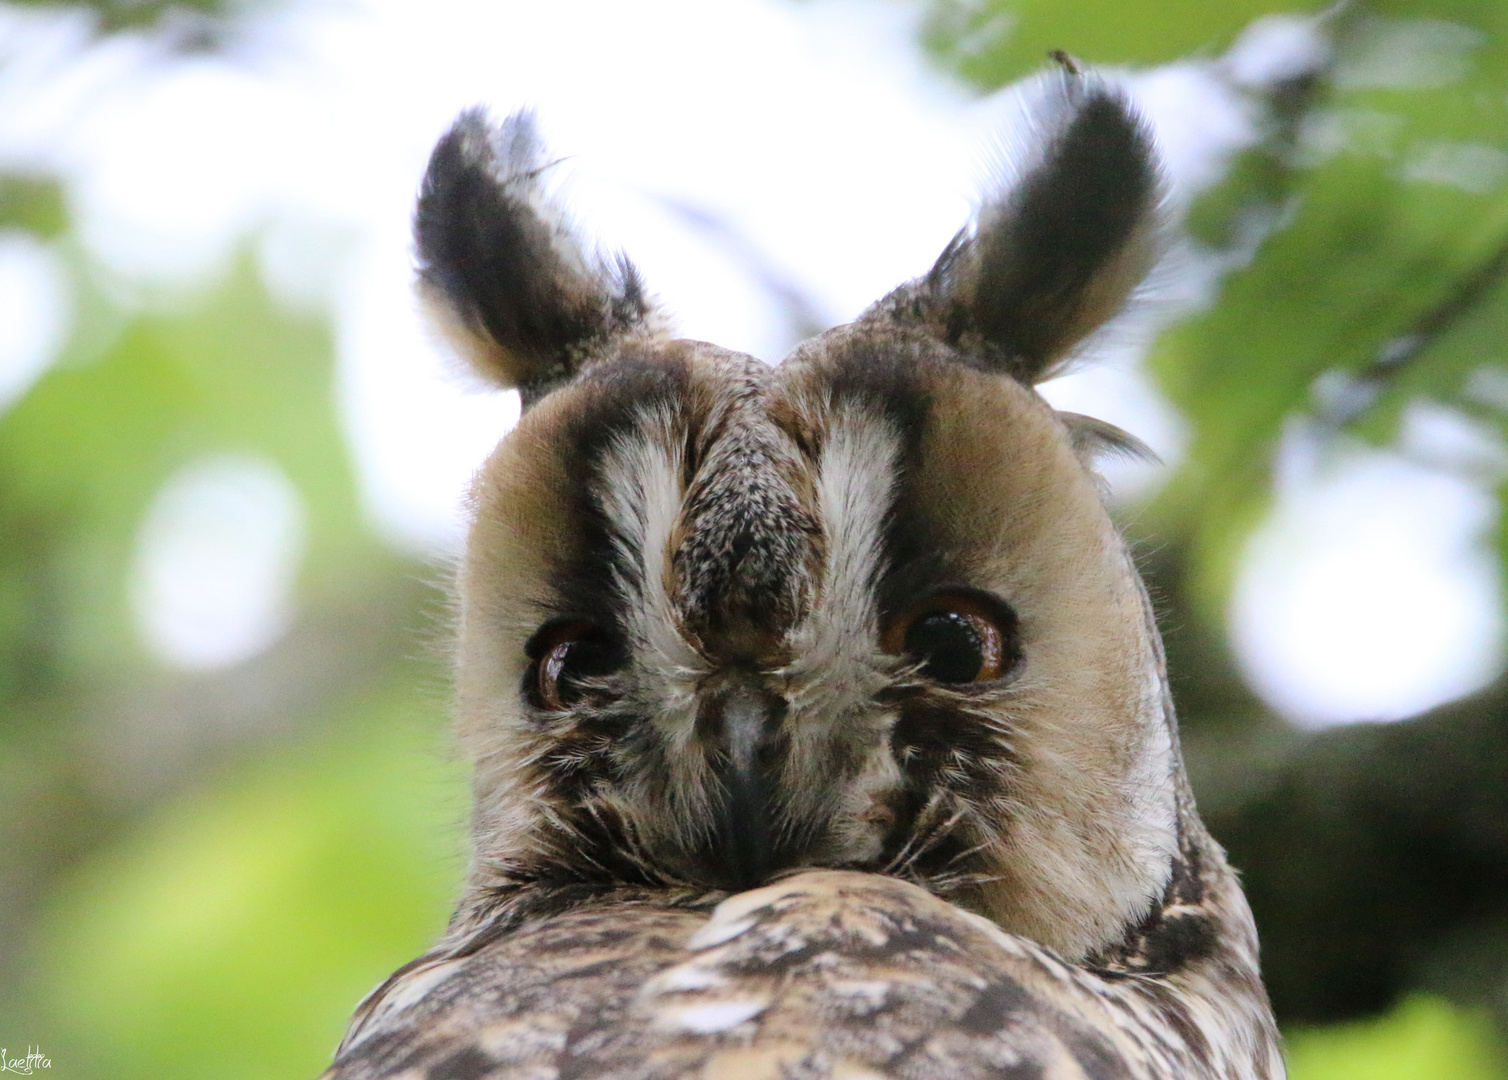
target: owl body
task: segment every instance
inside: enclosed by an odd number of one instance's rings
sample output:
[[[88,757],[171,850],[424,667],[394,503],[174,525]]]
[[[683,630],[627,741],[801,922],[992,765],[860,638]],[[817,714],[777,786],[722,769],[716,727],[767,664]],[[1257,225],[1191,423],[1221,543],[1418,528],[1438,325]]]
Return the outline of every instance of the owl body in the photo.
[[[1093,457],[1135,442],[1104,423],[1055,411],[1032,389],[1121,304],[1156,256],[1159,183],[1149,137],[1123,98],[1096,80],[1071,72],[1045,83],[1037,114],[1040,147],[923,278],[901,287],[854,322],[806,342],[779,366],[667,333],[629,262],[592,257],[541,192],[545,158],[526,116],[496,126],[466,113],[434,151],[416,219],[423,295],[474,367],[522,394],[526,412],[479,473],[459,589],[459,737],[474,765],[473,866],[447,937],[364,1001],[328,1077],[1275,1077],[1283,1075],[1245,900],[1187,791],[1156,625],[1129,554],[1102,506]]]
[[[766,887],[738,894],[712,908],[666,903],[664,898],[620,896],[533,920],[448,959],[434,957],[397,980],[351,1032],[343,1078],[411,1076],[860,1078],[987,1080],[1004,1076],[1114,1080],[1282,1075],[1256,982],[1232,984],[1252,956],[1213,951],[1166,980],[1123,968],[1086,969],[898,878],[847,871],[805,871]],[[1223,1000],[1212,1010],[1201,1000],[1218,989]]]

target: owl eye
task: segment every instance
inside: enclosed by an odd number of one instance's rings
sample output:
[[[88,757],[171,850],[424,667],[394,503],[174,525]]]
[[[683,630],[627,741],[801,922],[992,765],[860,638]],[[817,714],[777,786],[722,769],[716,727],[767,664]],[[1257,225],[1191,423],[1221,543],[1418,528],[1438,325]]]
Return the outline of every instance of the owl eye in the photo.
[[[950,590],[927,597],[889,625],[882,638],[882,647],[891,654],[902,655],[919,665],[920,673],[935,682],[954,685],[999,680],[1017,666],[1021,656],[1015,612],[996,598],[975,590]]]
[[[551,710],[562,710],[580,701],[587,691],[587,681],[612,673],[626,662],[625,650],[612,636],[591,622],[583,620],[570,620],[544,626],[530,641],[526,651],[534,663],[531,669],[531,696],[538,707]]]

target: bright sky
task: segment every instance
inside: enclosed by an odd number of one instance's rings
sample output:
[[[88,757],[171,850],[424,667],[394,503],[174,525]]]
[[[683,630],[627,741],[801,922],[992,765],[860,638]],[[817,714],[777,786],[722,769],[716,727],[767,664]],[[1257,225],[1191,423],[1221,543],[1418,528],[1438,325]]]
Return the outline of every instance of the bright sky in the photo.
[[[518,2],[350,0],[305,4],[262,22],[233,58],[150,65],[139,42],[116,41],[78,55],[85,35],[78,21],[0,9],[0,166],[54,169],[66,175],[83,242],[129,294],[149,298],[186,289],[222,266],[237,238],[255,233],[266,276],[288,301],[328,309],[336,323],[344,414],[372,517],[398,544],[429,551],[458,543],[460,494],[472,470],[516,416],[516,398],[471,391],[427,340],[409,297],[411,201],[430,146],[461,107],[483,102],[499,114],[532,105],[553,150],[568,157],[563,194],[589,233],[630,253],[685,333],[777,360],[792,342],[780,309],[723,238],[697,230],[675,206],[715,215],[777,275],[806,293],[826,320],[843,322],[895,284],[924,270],[966,216],[1012,126],[1010,98],[974,102],[923,64],[914,43],[915,6],[882,0],[686,0]],[[1490,521],[1491,503],[1478,488],[1401,459],[1356,451],[1292,475],[1273,523],[1255,542],[1231,613],[1237,642],[1255,686],[1277,706],[1306,724],[1397,716],[1468,690],[1496,672],[1502,652],[1495,569],[1473,546]],[[298,557],[299,507],[262,462],[204,462],[170,481],[145,521],[135,593],[146,637],[169,662],[200,668],[232,663],[266,646],[286,623],[287,561]],[[1202,65],[1186,64],[1133,75],[1129,83],[1157,127],[1179,194],[1210,181],[1248,130],[1241,102]],[[26,237],[0,235],[0,409],[46,367],[66,325],[69,292],[53,255]],[[1176,460],[1181,424],[1138,371],[1135,328],[1112,340],[1108,362],[1048,387],[1054,403],[1117,422]],[[1247,35],[1232,66],[1253,77],[1313,46],[1297,24],[1270,20]],[[166,566],[240,577],[238,587],[185,587]],[[1403,647],[1400,629],[1424,619],[1438,631],[1427,648]],[[1159,474],[1141,468],[1112,477],[1122,491],[1145,489]],[[266,538],[239,524],[232,555],[223,521],[271,521]],[[221,548],[216,557],[183,554],[195,544]]]

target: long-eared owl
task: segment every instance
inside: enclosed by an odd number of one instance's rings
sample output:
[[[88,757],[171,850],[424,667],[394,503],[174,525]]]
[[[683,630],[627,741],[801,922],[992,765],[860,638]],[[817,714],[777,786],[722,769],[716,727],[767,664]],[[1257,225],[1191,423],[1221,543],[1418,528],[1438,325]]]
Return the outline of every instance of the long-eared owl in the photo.
[[[630,261],[591,250],[543,191],[548,159],[526,114],[495,125],[480,111],[465,112],[433,151],[415,217],[421,295],[441,328],[478,373],[521,394],[524,413],[475,478],[470,532],[457,584],[459,738],[474,769],[473,853],[463,895],[444,939],[363,1001],[327,1078],[466,1078],[1281,1078],[1284,1066],[1258,969],[1255,927],[1235,877],[1197,816],[1185,776],[1158,632],[1137,569],[1103,506],[1095,456],[1136,444],[1109,424],[1052,409],[1034,389],[1125,303],[1159,253],[1162,185],[1149,131],[1119,90],[1071,68],[1044,79],[1033,112],[1034,145],[926,273],[880,299],[854,321],[800,344],[779,366],[670,333]]]

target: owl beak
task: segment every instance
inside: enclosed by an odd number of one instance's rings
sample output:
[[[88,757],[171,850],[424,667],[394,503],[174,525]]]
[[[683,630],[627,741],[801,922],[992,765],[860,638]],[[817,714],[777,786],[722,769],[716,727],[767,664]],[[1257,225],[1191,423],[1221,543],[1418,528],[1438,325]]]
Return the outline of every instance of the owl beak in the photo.
[[[775,866],[772,822],[779,733],[787,706],[782,699],[753,688],[736,686],[729,689],[722,698],[722,752],[717,769],[724,796],[719,807],[716,828],[717,856],[724,864],[728,880],[735,889],[742,890],[761,885]]]

